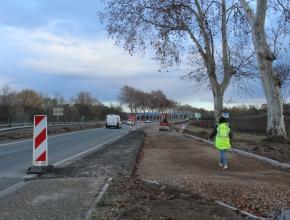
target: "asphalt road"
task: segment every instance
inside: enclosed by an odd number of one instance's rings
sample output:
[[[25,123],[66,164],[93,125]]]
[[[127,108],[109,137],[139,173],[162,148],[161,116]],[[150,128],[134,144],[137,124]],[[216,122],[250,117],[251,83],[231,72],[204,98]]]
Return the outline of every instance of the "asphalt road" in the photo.
[[[123,125],[122,129],[111,129],[99,128],[67,133],[48,137],[48,164],[58,164],[65,160],[109,141],[127,133],[128,133],[128,126]],[[22,141],[18,141],[4,144],[0,144],[0,192],[10,186],[22,181],[23,177],[26,176],[26,171],[32,164],[32,140],[26,140]]]

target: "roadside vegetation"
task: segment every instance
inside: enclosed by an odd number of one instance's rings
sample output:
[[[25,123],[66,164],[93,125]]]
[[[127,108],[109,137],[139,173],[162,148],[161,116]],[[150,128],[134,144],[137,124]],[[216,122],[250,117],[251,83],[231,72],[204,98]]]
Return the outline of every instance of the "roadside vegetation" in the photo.
[[[75,97],[71,97],[67,99],[57,93],[53,96],[45,95],[31,89],[25,89],[20,91],[16,91],[7,86],[6,86],[0,90],[0,123],[24,123],[33,121],[33,116],[37,114],[43,114],[47,115],[50,122],[53,122],[57,120],[56,116],[53,116],[53,108],[58,107],[62,107],[64,110],[64,116],[61,116],[59,119],[66,122],[77,121],[104,120],[106,115],[112,113],[124,115],[122,107],[113,105],[107,106],[102,103],[95,97],[91,93],[83,91],[79,92]]]
[[[118,97],[119,101],[122,105],[126,105],[129,109],[131,113],[144,113],[144,115],[147,113],[154,113],[155,115],[164,114],[179,114],[181,119],[183,119],[187,117],[194,112],[201,112],[207,114],[211,114],[211,112],[205,110],[200,108],[195,108],[189,105],[183,105],[169,98],[160,90],[155,90],[150,92],[146,92],[127,85],[121,88],[120,93]]]
[[[53,114],[53,108],[60,107],[64,109],[64,116],[59,117],[60,122],[67,122],[92,121],[105,120],[107,114],[115,114],[120,115],[122,119],[126,120],[127,116],[126,109],[122,109],[125,105],[129,108],[131,113],[144,113],[153,112],[156,114],[175,112],[182,112],[181,118],[185,118],[188,113],[197,111],[202,112],[207,112],[203,109],[194,108],[189,105],[182,105],[173,100],[168,98],[161,90],[157,90],[147,93],[126,85],[120,89],[119,97],[118,98],[121,104],[117,105],[110,104],[109,106],[105,105],[90,93],[83,91],[79,92],[75,97],[71,97],[67,99],[57,93],[53,96],[45,95],[30,89],[25,89],[20,91],[16,91],[7,86],[0,89],[0,123],[8,124],[17,123],[25,123],[33,121],[33,116],[37,114],[44,114],[48,116],[49,122],[54,122],[58,119]]]

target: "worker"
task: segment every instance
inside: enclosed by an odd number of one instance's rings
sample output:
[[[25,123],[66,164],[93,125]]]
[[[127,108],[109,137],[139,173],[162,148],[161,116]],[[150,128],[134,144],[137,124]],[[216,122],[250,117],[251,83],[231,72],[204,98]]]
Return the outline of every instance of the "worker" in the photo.
[[[134,123],[135,125],[134,121],[131,121],[129,131],[132,132],[134,131]]]
[[[210,139],[214,137],[215,137],[215,147],[219,150],[220,154],[220,158],[219,165],[224,170],[228,169],[228,164],[226,156],[226,151],[229,150],[232,144],[232,142],[233,134],[230,125],[229,127],[228,117],[229,117],[227,113],[222,113],[222,115],[219,120],[217,125],[215,127],[209,138]]]

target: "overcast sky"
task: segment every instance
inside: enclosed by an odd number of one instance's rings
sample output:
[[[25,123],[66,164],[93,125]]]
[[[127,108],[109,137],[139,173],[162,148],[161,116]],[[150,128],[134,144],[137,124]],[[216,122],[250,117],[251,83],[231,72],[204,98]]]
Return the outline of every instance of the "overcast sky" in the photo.
[[[160,89],[169,97],[183,104],[190,104],[196,107],[202,107],[213,110],[212,93],[207,90],[198,90],[188,82],[179,80],[181,74],[176,70],[169,72],[158,72],[159,64],[150,59],[150,54],[129,56],[126,52],[114,45],[113,41],[109,40],[96,15],[103,5],[97,0],[9,0],[1,1],[0,10],[0,87],[7,84],[12,88],[18,90],[28,88],[33,89],[51,96],[57,92],[67,98],[74,96],[80,91],[89,91],[101,101],[106,103],[116,102],[119,89],[126,84],[145,91]],[[255,91],[252,97],[247,96],[241,97],[234,95],[232,87],[227,91],[225,101],[233,103],[261,104],[265,102],[263,93],[260,84],[254,84]]]

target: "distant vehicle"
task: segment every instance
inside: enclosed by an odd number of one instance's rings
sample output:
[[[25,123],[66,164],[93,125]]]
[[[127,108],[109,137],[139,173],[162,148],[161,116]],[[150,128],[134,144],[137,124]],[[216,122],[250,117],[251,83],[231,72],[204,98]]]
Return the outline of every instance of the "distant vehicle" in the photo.
[[[159,131],[170,131],[169,124],[169,123],[166,118],[165,118],[161,120],[160,123],[159,127]]]
[[[120,128],[122,127],[122,123],[121,119],[119,115],[109,114],[111,115],[107,115],[106,120],[106,128],[112,128],[110,127]]]
[[[146,120],[146,121],[143,122],[145,123],[151,123],[151,121],[150,120]]]
[[[133,123],[134,126],[135,122],[130,120],[128,120],[126,124],[129,125],[131,125]]]

